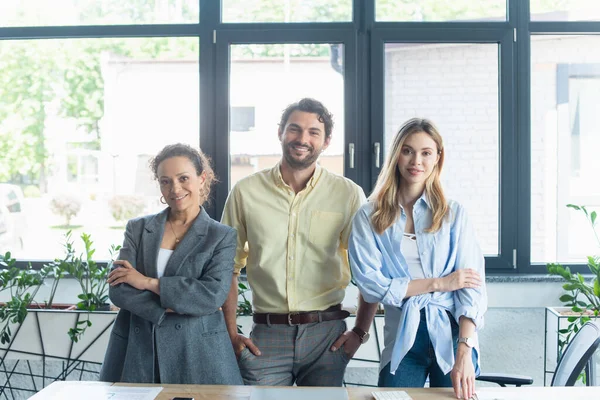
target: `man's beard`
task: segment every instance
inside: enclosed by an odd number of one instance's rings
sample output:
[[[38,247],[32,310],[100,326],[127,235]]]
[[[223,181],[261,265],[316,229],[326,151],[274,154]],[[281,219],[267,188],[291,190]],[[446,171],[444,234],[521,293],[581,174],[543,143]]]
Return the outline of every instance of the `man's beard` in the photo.
[[[293,142],[282,146],[283,154],[284,158],[289,166],[294,169],[301,170],[308,168],[317,160],[320,154],[320,151],[316,151],[313,147],[300,144],[301,143]],[[305,157],[301,159],[295,158],[291,153],[296,151],[292,147],[294,146],[302,146],[309,149],[309,151]]]

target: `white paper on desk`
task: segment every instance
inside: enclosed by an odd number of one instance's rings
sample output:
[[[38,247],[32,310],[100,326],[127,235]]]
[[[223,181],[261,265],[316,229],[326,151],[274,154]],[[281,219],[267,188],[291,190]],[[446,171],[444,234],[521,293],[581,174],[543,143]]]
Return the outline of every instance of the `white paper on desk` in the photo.
[[[60,390],[53,398],[56,399],[69,399],[78,400],[82,399],[89,400],[154,400],[158,394],[162,391],[163,387],[138,387],[116,386],[105,386],[99,387],[95,385],[83,385],[68,386]]]
[[[512,391],[492,390],[493,391],[483,390],[484,391],[478,390],[474,399],[479,400],[519,400],[523,399],[523,393],[516,393]]]
[[[294,388],[276,387],[270,388],[252,387],[250,400],[324,400],[349,400],[348,394],[346,388]]]

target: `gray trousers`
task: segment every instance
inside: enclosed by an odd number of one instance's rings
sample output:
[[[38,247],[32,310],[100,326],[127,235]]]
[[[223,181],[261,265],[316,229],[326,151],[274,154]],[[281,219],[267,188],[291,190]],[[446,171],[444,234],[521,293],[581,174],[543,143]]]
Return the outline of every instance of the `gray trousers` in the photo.
[[[238,362],[245,385],[269,385],[290,386],[295,383],[299,386],[342,386],[344,373],[349,360],[343,347],[334,352],[330,351],[331,346],[346,329],[346,324],[344,320],[335,320],[318,323],[306,324],[293,326],[285,325],[254,324],[250,337],[262,352],[260,356],[253,355],[247,348],[242,351]]]

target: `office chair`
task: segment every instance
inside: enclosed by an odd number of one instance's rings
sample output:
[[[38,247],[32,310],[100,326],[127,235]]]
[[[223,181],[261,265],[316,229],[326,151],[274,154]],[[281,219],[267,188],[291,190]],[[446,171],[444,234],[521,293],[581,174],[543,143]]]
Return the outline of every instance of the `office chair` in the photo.
[[[588,374],[587,386],[595,386],[595,367],[593,356],[600,345],[600,321],[589,321],[579,330],[567,347],[559,361],[550,386],[573,386],[583,369],[586,368]],[[507,385],[514,385],[518,387],[524,385],[529,385],[533,383],[533,379],[527,376],[492,373],[490,374],[481,374],[476,380],[495,383],[503,387]]]

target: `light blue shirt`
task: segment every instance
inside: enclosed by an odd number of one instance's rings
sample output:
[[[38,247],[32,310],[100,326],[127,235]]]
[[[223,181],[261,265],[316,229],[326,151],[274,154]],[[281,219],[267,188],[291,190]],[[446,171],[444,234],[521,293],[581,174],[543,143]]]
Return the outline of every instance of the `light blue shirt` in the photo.
[[[450,312],[458,322],[461,315],[470,318],[474,321],[477,331],[483,327],[483,316],[487,308],[487,295],[484,283],[478,288],[466,288],[451,292],[435,292],[405,298],[408,286],[411,279],[407,263],[400,250],[406,221],[406,216],[403,209],[397,221],[380,235],[375,232],[371,223],[373,203],[369,202],[361,207],[354,218],[349,241],[349,258],[354,279],[364,299],[370,303],[383,303],[385,310],[384,346],[381,359],[380,370],[391,361],[390,370],[393,375],[403,358],[414,344],[420,320],[420,310],[425,308],[427,319],[427,327],[438,364],[444,373],[449,373],[454,365],[454,357],[450,318],[446,311]],[[418,248],[425,278],[434,278],[446,276],[459,269],[469,268],[478,272],[485,283],[485,261],[463,206],[453,201],[449,202],[449,215],[444,219],[440,230],[434,233],[424,232],[431,226],[432,211],[424,194],[416,202],[413,208],[413,218]],[[479,344],[475,333],[476,373],[479,376]]]

